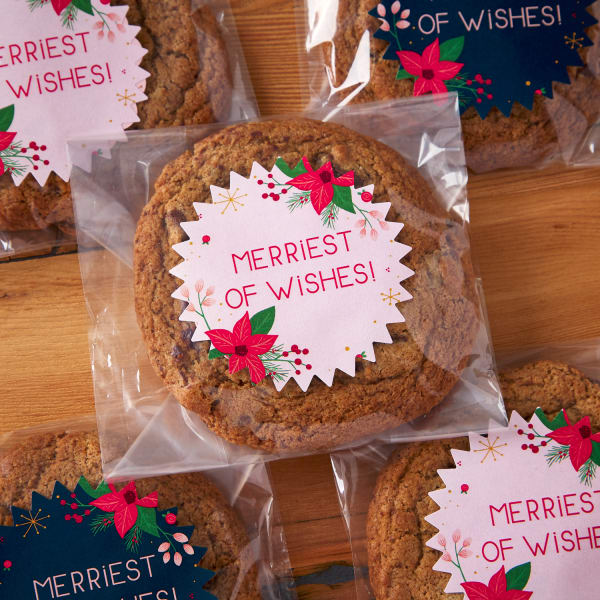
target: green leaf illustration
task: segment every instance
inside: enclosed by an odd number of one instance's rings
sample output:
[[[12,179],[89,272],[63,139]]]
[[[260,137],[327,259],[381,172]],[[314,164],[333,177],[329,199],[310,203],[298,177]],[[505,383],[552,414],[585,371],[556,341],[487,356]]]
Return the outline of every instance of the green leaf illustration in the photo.
[[[524,590],[524,589],[528,582],[531,574],[531,564],[530,562],[524,563],[513,568],[506,572],[507,590]]]
[[[94,16],[94,12],[91,0],[72,0],[72,5],[86,13]]]
[[[97,499],[107,494],[111,493],[111,490],[106,482],[103,481],[99,486],[95,489],[91,486],[85,477],[81,477],[78,484],[87,495],[95,499]]]
[[[356,213],[352,200],[351,189],[348,187],[333,185],[334,193],[333,199],[333,203],[340,208],[347,211],[351,213]]]
[[[300,160],[294,168],[290,168],[286,162],[282,158],[278,158],[275,163],[278,168],[287,176],[293,178],[299,175],[307,172],[307,171],[302,160]]]
[[[536,415],[545,426],[553,431],[559,428],[568,426],[564,413],[562,409],[552,422],[547,418],[545,414],[541,408],[537,408],[535,412]]]
[[[273,306],[257,313],[250,319],[252,334],[268,334],[270,331],[273,325],[275,317],[275,307]]]
[[[464,36],[453,38],[444,42],[440,46],[440,60],[445,61],[450,61],[454,62],[459,58],[464,48],[465,39]]]
[[[215,348],[214,348],[209,351],[208,359],[213,359],[221,357],[225,356],[227,356]]]
[[[396,78],[397,80],[414,78],[414,76],[409,73],[405,69],[401,68],[400,68],[397,73]]]
[[[596,442],[597,441],[592,441],[592,453],[590,458],[595,464],[600,466],[600,443]]]
[[[156,520],[156,509],[138,506],[138,518],[136,523],[140,529],[146,532],[155,537],[159,537],[159,533]]]
[[[14,119],[14,115],[15,109],[13,104],[0,109],[0,131],[6,132],[11,125]]]

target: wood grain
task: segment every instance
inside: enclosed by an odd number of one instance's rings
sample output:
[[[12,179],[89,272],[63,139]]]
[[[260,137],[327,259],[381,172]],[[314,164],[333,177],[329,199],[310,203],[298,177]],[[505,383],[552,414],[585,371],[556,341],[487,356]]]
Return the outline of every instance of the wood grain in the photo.
[[[503,173],[473,177],[469,183],[473,248],[483,281],[495,347],[504,351],[548,342],[600,336],[600,277],[597,270],[600,253],[600,169],[576,170],[558,169],[537,172]],[[0,264],[0,387],[3,397],[0,407],[0,433],[34,424],[93,413],[92,379],[87,340],[88,317],[81,287],[77,255],[66,255]],[[328,456],[317,456],[277,462],[270,466],[295,574],[301,576],[324,570],[334,564],[351,565],[351,554],[335,491]],[[297,60],[296,12],[294,2],[281,0],[237,0],[233,2],[239,33],[262,114],[300,112],[305,97],[304,70]],[[300,598],[354,598],[352,581],[338,584],[303,584],[298,590]]]

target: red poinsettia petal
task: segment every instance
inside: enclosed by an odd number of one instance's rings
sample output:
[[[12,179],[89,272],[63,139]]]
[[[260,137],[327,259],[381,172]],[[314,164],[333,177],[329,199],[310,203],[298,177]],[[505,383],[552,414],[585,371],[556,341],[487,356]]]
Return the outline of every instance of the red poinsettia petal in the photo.
[[[255,355],[249,355],[246,357],[250,375],[251,381],[256,384],[263,380],[265,378],[266,374],[265,368],[261,360]]]
[[[600,432],[597,433],[591,436],[591,440],[598,442],[600,442]]]
[[[70,4],[72,0],[52,0],[52,5],[57,15],[60,15],[63,10]]]
[[[573,467],[578,471],[591,456],[593,448],[591,438],[581,439],[576,443],[571,444],[569,448],[569,454]]]
[[[154,492],[141,499],[138,499],[136,502],[137,505],[147,508],[156,508],[158,505],[158,492]]]
[[[252,333],[251,325],[248,312],[247,312],[235,323],[233,330],[233,335],[235,339],[236,345],[243,344],[247,344],[248,339],[251,337]]]
[[[526,591],[522,590],[509,590],[501,594],[503,595],[498,596],[499,600],[528,600],[533,594],[533,592]]]
[[[432,92],[431,80],[428,80],[424,78],[420,78],[415,81],[414,90],[413,92],[414,96],[419,96],[428,93]]]
[[[4,163],[0,158],[0,175],[3,175],[5,171],[5,167]]]
[[[308,172],[312,172],[313,170],[313,169],[308,160],[307,157],[303,156],[302,159],[303,164],[305,168]]]
[[[102,511],[111,513],[119,510],[127,505],[127,504],[122,495],[116,492],[112,492],[92,501],[90,504],[94,506]]]
[[[419,77],[422,75],[423,66],[422,65],[423,61],[422,57],[418,53],[411,51],[398,51],[397,54],[403,68],[410,74]]]
[[[278,336],[276,335],[270,335],[259,334],[253,335],[247,340],[247,347],[250,354],[259,355],[264,353],[271,349],[275,342]]]
[[[234,354],[232,354],[229,360],[229,370],[231,374],[233,374],[243,369],[247,366],[247,356],[241,356]]]
[[[440,61],[438,65],[433,68],[434,72],[437,78],[444,80],[449,80],[456,76],[460,71],[464,65],[464,63],[457,63],[449,61]]]
[[[490,596],[489,589],[485,584],[478,582],[467,582],[461,584],[469,600],[493,600],[493,596]]]
[[[138,510],[136,504],[127,504],[115,513],[114,520],[115,527],[121,538],[124,538],[127,533],[136,523],[138,515]]]
[[[354,171],[349,171],[340,177],[334,178],[333,183],[339,186],[346,187],[354,185]]]
[[[433,94],[440,94],[447,93],[447,88],[443,81],[438,79],[433,79],[429,81],[429,86]]]
[[[434,69],[437,65],[439,61],[440,57],[440,51],[439,40],[440,39],[436,38],[433,43],[426,47],[423,53],[422,58],[422,69]]]
[[[546,435],[560,444],[566,445],[570,445],[577,442],[581,440],[581,436],[578,430],[575,426],[570,425],[565,427],[560,428]]]
[[[489,582],[489,589],[492,594],[497,595],[507,591],[507,587],[506,574],[504,566],[502,566],[499,571],[494,574],[491,578]]]
[[[328,206],[333,198],[333,187],[331,183],[324,185],[319,189],[311,193],[310,199],[313,207],[319,216],[323,210]]]
[[[0,150],[4,150],[8,148],[13,141],[16,135],[16,132],[0,132]]]
[[[323,183],[316,173],[317,172],[309,172],[299,175],[288,182],[288,183],[294,187],[303,191],[308,191],[312,192],[322,187]]]
[[[234,336],[230,331],[223,329],[213,329],[215,330],[206,331],[205,333],[209,338],[216,349],[225,354],[232,354],[235,350],[235,340]]]

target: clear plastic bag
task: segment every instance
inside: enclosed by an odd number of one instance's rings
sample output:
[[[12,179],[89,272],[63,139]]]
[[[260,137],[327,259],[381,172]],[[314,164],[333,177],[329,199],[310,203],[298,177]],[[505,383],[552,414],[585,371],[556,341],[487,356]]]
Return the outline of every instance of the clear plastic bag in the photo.
[[[542,167],[559,160],[574,165],[597,165],[599,161],[598,143],[600,116],[600,33],[597,25],[590,25],[587,33],[594,46],[583,47],[583,32],[573,33],[573,42],[569,41],[570,31],[563,37],[580,49],[584,67],[569,67],[569,77],[553,84],[553,98],[542,95],[543,89],[533,94],[532,110],[516,102],[509,117],[495,108],[483,119],[471,104],[462,115],[467,165],[476,173],[505,168]],[[421,8],[402,2],[367,0],[306,0],[306,11],[299,12],[300,30],[305,34],[305,47],[309,68],[311,107],[324,107],[330,114],[350,103],[370,102],[413,95],[412,79],[405,73],[401,76],[402,67],[395,53],[388,49],[388,41],[378,36],[397,33],[396,39],[416,30]],[[433,3],[422,16],[428,28],[432,14],[437,12],[439,43],[444,42],[449,20],[458,19],[451,11],[450,5],[438,6]],[[468,65],[463,68],[468,74],[456,83],[464,87],[465,81],[476,86],[485,99],[491,79],[475,79],[475,73],[467,71]],[[512,42],[509,38],[503,45],[496,38],[487,45],[517,63],[525,64],[526,59],[512,57],[519,48],[506,50]],[[589,12],[600,18],[600,2],[590,3]],[[461,7],[467,15],[484,7],[473,5]],[[441,59],[465,62],[464,56],[445,58],[442,51]],[[556,44],[562,46],[564,41],[561,35],[556,37]],[[412,49],[403,41],[402,50]],[[486,19],[481,31],[488,31]],[[436,35],[429,35],[426,40],[433,41]],[[544,51],[548,43],[539,42]],[[444,76],[443,88],[450,77]],[[451,35],[459,35],[454,27]]]
[[[192,473],[163,478],[155,477],[148,481],[136,480],[138,497],[158,491],[158,511],[176,509],[177,527],[194,526],[196,530],[189,544],[208,548],[199,565],[214,572],[214,577],[203,586],[220,600],[264,598],[271,600],[290,597],[291,572],[285,539],[267,468],[263,463],[219,469],[201,474]],[[12,526],[11,505],[29,511],[34,491],[50,499],[56,480],[72,492],[82,476],[94,488],[102,481],[98,442],[93,417],[75,420],[61,421],[7,434],[0,438],[0,471],[4,480],[0,496],[0,526]],[[83,512],[73,505],[74,512],[83,517],[83,527],[88,527],[93,516]],[[66,571],[75,558],[65,551],[63,559]],[[9,553],[7,557],[15,564],[21,557]],[[114,556],[106,556],[106,563],[118,556],[117,551]]]
[[[417,211],[404,226],[417,230],[435,246],[440,243],[450,254],[452,268],[442,261],[437,269],[456,268],[448,282],[457,274],[456,285],[440,282],[437,297],[456,294],[456,303],[463,311],[447,329],[449,339],[468,330],[467,339],[449,343],[440,320],[439,329],[428,334],[420,328],[429,320],[428,311],[434,310],[436,320],[445,308],[425,308],[421,315],[416,301],[414,314],[406,301],[400,308],[407,315],[409,331],[400,342],[415,338],[417,352],[427,366],[415,365],[415,383],[399,394],[394,415],[384,405],[386,397],[381,397],[381,408],[359,407],[360,391],[349,399],[348,410],[356,404],[360,412],[346,423],[344,414],[313,424],[317,444],[306,446],[300,444],[265,451],[261,446],[237,445],[210,431],[199,413],[181,407],[152,367],[134,309],[133,242],[139,215],[153,194],[154,183],[165,165],[208,136],[224,128],[219,125],[128,134],[128,142],[115,145],[110,159],[95,160],[90,172],[76,167],[73,182],[78,232],[101,245],[100,251],[79,253],[84,291],[91,319],[90,340],[96,401],[105,472],[111,477],[145,473],[145,469],[171,472],[306,453],[355,443],[396,427],[389,435],[395,439],[421,439],[451,435],[486,426],[489,418],[505,419],[494,371],[483,301],[478,280],[471,270],[468,235],[468,203],[466,197],[466,174],[455,98],[443,100],[424,98],[373,105],[352,106],[338,113],[335,121],[393,147],[421,174],[434,191],[437,217]],[[432,404],[438,404],[429,415],[397,428],[408,419],[399,412],[410,406],[420,415],[430,412]],[[428,294],[433,284],[422,278],[416,283],[407,282],[412,294]],[[411,214],[410,203],[388,190],[400,213]],[[355,381],[337,373],[333,385],[338,394]],[[118,436],[122,442],[117,448],[105,447],[106,436]],[[243,177],[248,175],[254,157],[243,156]],[[224,406],[223,421],[238,418]],[[182,324],[175,318],[175,337],[183,334]],[[410,400],[417,392],[424,400],[413,407]],[[294,420],[285,426],[293,433],[301,426]],[[77,149],[82,140],[70,144],[77,165]],[[254,401],[250,395],[245,410],[252,415]],[[276,445],[279,439],[270,435],[264,442]],[[175,278],[170,276],[171,293],[178,287]],[[287,396],[266,392],[283,403]],[[443,378],[430,386],[429,376]],[[448,343],[453,349],[451,358],[445,353]],[[263,381],[257,390],[273,384]],[[419,273],[419,265],[409,265]],[[198,344],[199,353],[207,346]],[[186,387],[176,393],[187,394]]]
[[[234,19],[228,0],[176,0],[181,6],[176,11],[171,7],[163,14],[161,5],[147,0],[120,0],[112,4],[129,4],[128,20],[131,24],[143,26],[137,38],[148,51],[141,66],[151,73],[146,85],[147,101],[138,104],[139,123],[134,125],[134,129],[172,126],[256,118],[258,111]],[[42,188],[30,175],[16,188],[10,175],[0,175],[0,258],[63,247],[76,242],[70,185],[53,173]],[[185,37],[194,37],[194,31],[197,39],[197,58],[191,54],[183,60],[177,45],[189,44]],[[195,70],[196,76],[191,80],[190,70]],[[185,20],[186,5],[189,22]]]
[[[468,449],[466,437],[443,442],[401,445],[377,442],[360,447],[333,453],[331,459],[341,508],[351,544],[354,563],[357,598],[361,600],[375,597],[369,578],[369,559],[367,535],[369,509],[380,474],[392,460],[413,460],[404,472],[413,475],[411,484],[405,483],[402,489],[410,493],[413,512],[408,508],[405,522],[407,535],[397,547],[405,553],[407,570],[414,569],[422,577],[431,572],[429,593],[442,592],[447,582],[447,574],[433,572],[432,567],[441,554],[425,546],[425,542],[435,533],[436,529],[424,522],[423,518],[436,510],[435,502],[426,497],[428,493],[443,486],[437,475],[437,469],[454,467],[450,449]],[[565,378],[586,376],[600,391],[600,339],[551,344],[543,347],[505,353],[498,357],[501,384],[504,376],[509,384],[513,370],[541,361],[540,375],[523,378],[523,386],[542,388],[540,378],[546,370],[557,368],[559,381],[563,369]],[[553,381],[544,391],[549,399],[546,406],[533,396],[528,397],[527,391],[505,398],[507,412],[518,411],[523,417],[529,418],[538,406],[553,414],[563,407],[579,418],[584,415],[572,405],[579,396],[585,406],[585,388],[581,383],[571,386],[567,383],[563,386]],[[592,405],[593,398],[587,402],[587,410],[592,411],[593,426],[598,428],[598,405]],[[430,446],[433,451],[426,460],[420,452],[427,451]],[[421,525],[429,529],[423,534],[414,533]],[[415,578],[406,584],[408,589],[419,584]],[[376,572],[379,582],[386,574]],[[448,598],[459,597],[451,593]],[[395,532],[390,531],[391,540]],[[415,556],[419,558],[415,566]],[[422,597],[417,594],[409,597]],[[438,457],[432,460],[432,454]]]

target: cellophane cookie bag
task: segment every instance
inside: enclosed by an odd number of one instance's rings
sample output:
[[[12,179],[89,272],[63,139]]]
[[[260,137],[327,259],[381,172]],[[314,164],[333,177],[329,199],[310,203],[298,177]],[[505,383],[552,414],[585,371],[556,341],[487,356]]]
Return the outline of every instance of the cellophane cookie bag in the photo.
[[[600,15],[600,2],[573,0],[565,2],[530,5],[514,0],[507,2],[465,0],[459,3],[442,0],[415,2],[408,0],[307,0],[305,8],[298,13],[306,43],[303,50],[309,62],[311,106],[323,106],[332,112],[347,104],[454,91],[459,94],[467,164],[473,171],[482,172],[504,168],[540,167],[557,160],[576,165],[599,165],[598,145],[600,126],[600,35],[597,20]]]
[[[123,130],[185,125],[256,117],[257,111],[228,0],[169,0],[162,2],[147,0],[51,0],[8,0],[0,28],[4,46],[0,51],[0,70],[4,78],[0,90],[0,258],[41,251],[75,244],[75,229],[69,180],[71,168],[66,149],[66,140],[75,135],[104,133],[124,137]],[[109,153],[108,147],[89,148],[90,153]]]
[[[413,444],[374,443],[332,454],[332,463],[342,510],[351,541],[358,598],[423,600],[430,598],[468,599],[484,597],[531,598],[566,597],[571,590],[577,598],[593,598],[600,580],[594,567],[598,546],[597,517],[600,506],[600,339],[560,344],[499,355],[500,383],[510,421],[508,428],[491,423],[487,437],[473,434],[467,437]]]
[[[46,599],[86,593],[99,598],[152,598],[158,600],[198,599],[249,600],[290,598],[291,573],[285,541],[267,469],[264,464],[230,467],[204,473],[189,473],[140,479],[129,478],[119,482],[102,478],[100,448],[94,420],[85,418],[77,421],[59,422],[0,436],[0,471],[2,478],[0,494],[0,583],[3,598],[30,598]]]
[[[238,124],[130,133],[127,142],[114,145],[110,159],[98,157],[89,170],[75,168],[73,182],[79,234],[94,239],[103,250],[80,254],[82,278],[91,321],[90,338],[100,436],[120,435],[127,452],[104,452],[106,472],[117,474],[149,464],[173,471],[321,451],[354,443],[385,432],[412,439],[464,432],[465,417],[473,428],[486,424],[490,414],[502,419],[503,411],[494,374],[484,307],[469,248],[466,178],[456,97],[448,99],[427,98],[347,108],[332,123],[298,116]],[[94,142],[76,141],[70,146],[76,163],[80,148]]]

